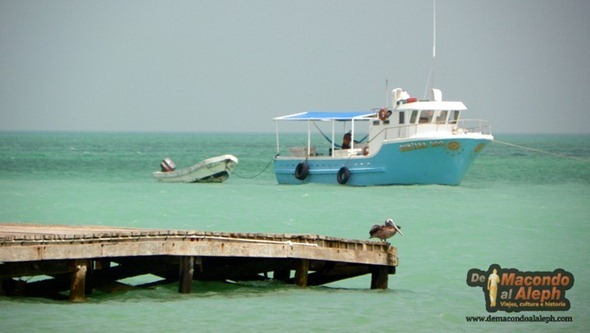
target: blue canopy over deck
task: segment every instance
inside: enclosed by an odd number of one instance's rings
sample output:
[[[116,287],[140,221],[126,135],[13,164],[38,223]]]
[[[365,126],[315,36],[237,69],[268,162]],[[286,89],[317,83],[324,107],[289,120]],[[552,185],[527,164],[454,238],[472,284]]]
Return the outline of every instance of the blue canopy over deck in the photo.
[[[334,143],[335,130],[334,127],[334,122],[351,121],[352,125],[351,134],[354,139],[354,121],[367,121],[374,118],[377,112],[373,111],[353,111],[345,112],[310,111],[306,112],[294,114],[273,118],[275,122],[276,126],[277,155],[280,151],[279,138],[279,132],[278,125],[279,121],[308,121],[307,145],[308,155],[311,153],[311,124],[313,124],[324,137],[332,146],[332,151],[335,148],[340,148],[341,146]],[[331,137],[323,133],[323,131],[317,126],[316,121],[332,121]],[[359,143],[367,138],[368,134],[361,141],[353,140],[353,143]]]
[[[306,112],[289,115],[274,118],[272,119],[276,121],[280,120],[291,121],[329,121],[333,120],[340,121],[348,121],[364,119],[367,120],[375,115],[375,111],[364,111],[342,112],[308,111],[310,112]]]

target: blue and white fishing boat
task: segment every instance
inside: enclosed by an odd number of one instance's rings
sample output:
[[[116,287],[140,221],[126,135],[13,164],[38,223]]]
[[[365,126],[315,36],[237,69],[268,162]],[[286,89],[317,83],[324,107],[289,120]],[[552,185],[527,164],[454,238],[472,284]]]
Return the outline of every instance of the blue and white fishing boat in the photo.
[[[468,110],[461,101],[443,101],[441,90],[432,89],[428,100],[413,99],[405,90],[398,88],[393,90],[391,107],[359,112],[306,112],[274,118],[276,126],[276,145],[277,153],[274,159],[274,171],[279,184],[325,183],[358,186],[408,184],[428,184],[459,185],[473,162],[487,144],[494,140],[488,121],[463,119],[463,114]],[[284,133],[279,133],[279,126],[289,126],[293,122],[307,124],[307,138],[302,138],[298,146],[290,146],[294,142],[292,129],[281,142]],[[353,139],[340,145],[335,141],[347,133]]]

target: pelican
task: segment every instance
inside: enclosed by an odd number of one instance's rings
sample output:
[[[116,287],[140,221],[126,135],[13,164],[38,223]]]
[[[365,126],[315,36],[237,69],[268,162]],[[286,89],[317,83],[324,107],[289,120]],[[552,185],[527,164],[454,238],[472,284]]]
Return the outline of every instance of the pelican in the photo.
[[[403,234],[401,230],[401,226],[397,226],[392,219],[387,219],[384,225],[380,225],[376,224],[369,230],[370,238],[378,238],[384,241],[388,238],[393,237],[398,231],[403,237]]]

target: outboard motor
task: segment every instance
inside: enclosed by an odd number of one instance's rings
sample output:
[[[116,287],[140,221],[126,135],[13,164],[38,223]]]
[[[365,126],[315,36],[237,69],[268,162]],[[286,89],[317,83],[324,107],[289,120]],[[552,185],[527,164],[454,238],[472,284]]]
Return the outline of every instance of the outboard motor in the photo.
[[[161,171],[164,172],[170,172],[175,170],[176,169],[175,164],[171,159],[167,157],[162,161],[160,165],[161,167]]]

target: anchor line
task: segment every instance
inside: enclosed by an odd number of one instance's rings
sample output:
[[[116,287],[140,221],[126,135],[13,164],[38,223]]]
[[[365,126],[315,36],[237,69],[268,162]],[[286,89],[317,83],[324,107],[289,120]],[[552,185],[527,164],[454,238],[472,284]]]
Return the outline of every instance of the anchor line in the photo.
[[[264,173],[270,166],[272,163],[274,159],[274,158],[269,161],[269,162],[262,170],[253,176],[245,176],[241,175],[235,171],[233,171],[233,174],[237,176],[238,178],[247,179],[252,179],[257,177]]]
[[[494,140],[493,142],[513,147],[525,150],[535,151],[536,152],[554,156],[573,160],[583,162],[590,163],[590,160],[561,154],[551,152],[533,148],[523,146],[506,142],[498,141],[499,140]]]

